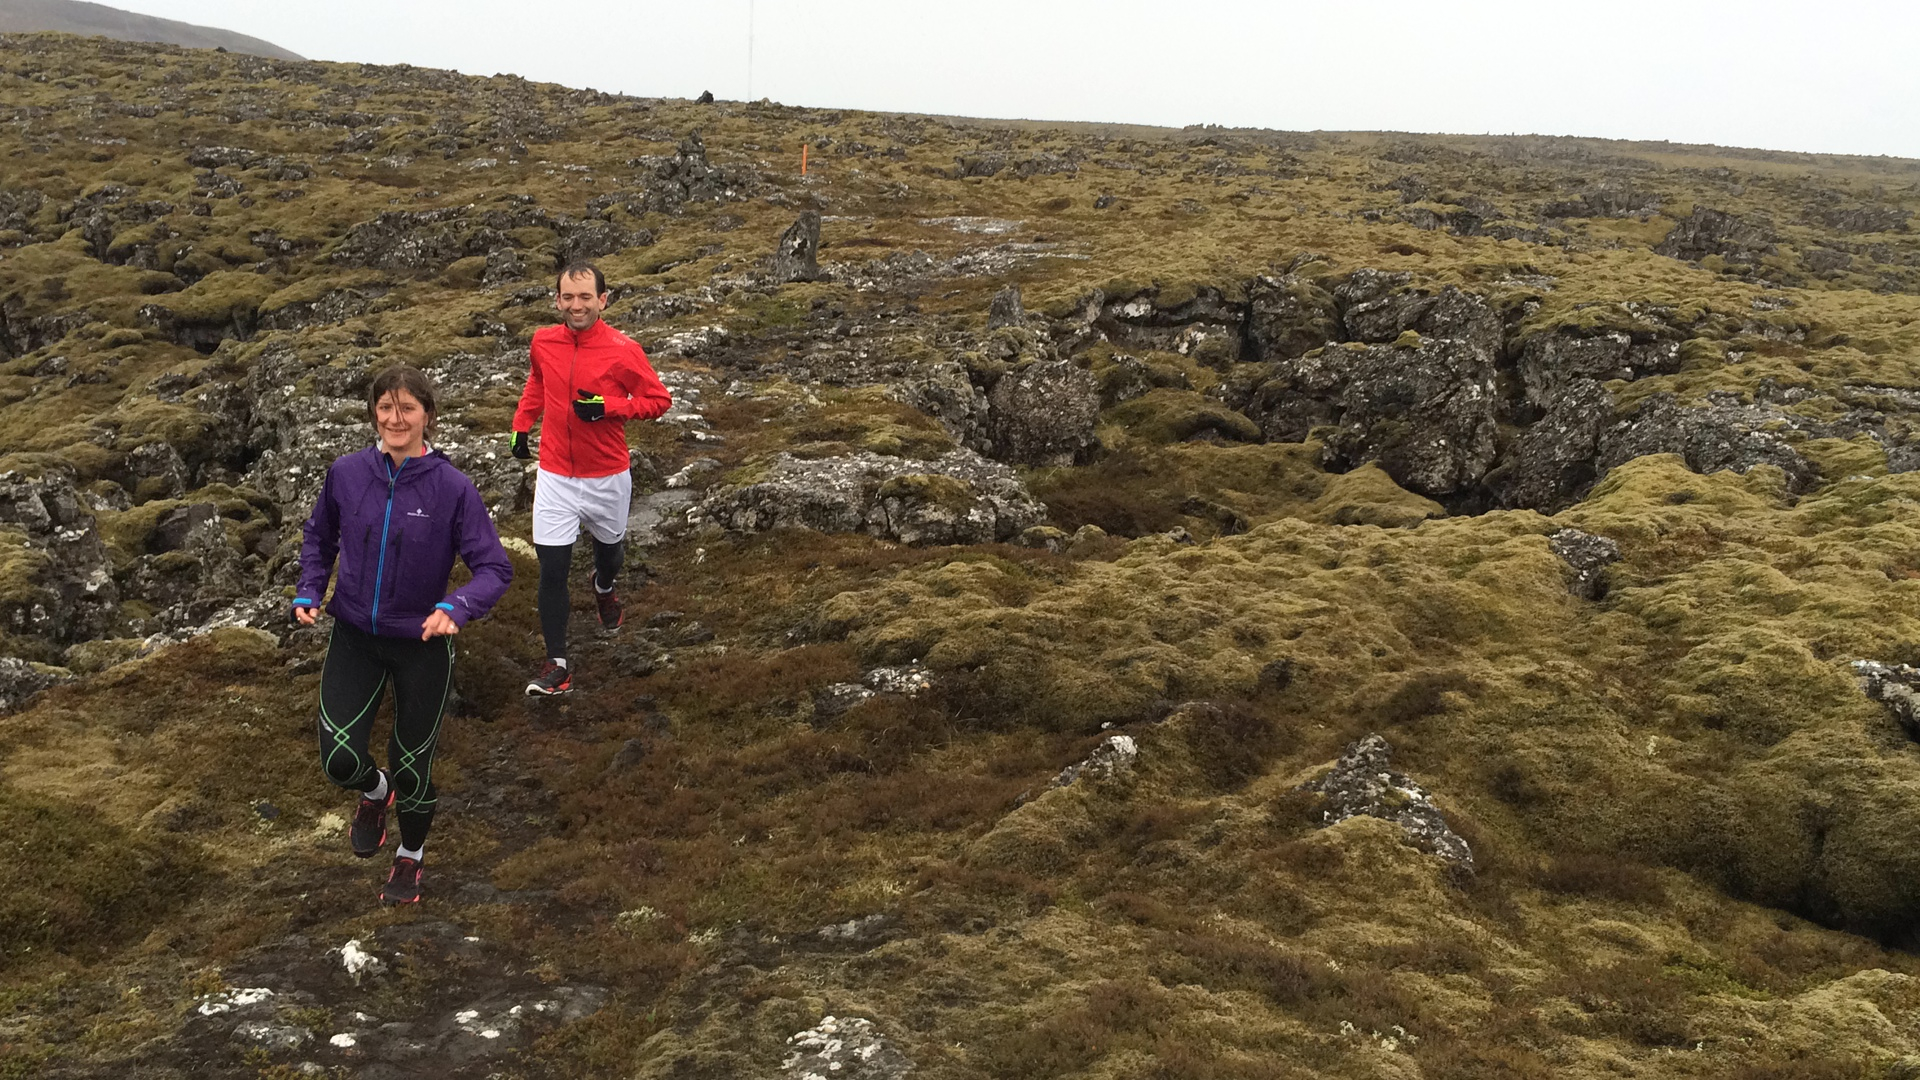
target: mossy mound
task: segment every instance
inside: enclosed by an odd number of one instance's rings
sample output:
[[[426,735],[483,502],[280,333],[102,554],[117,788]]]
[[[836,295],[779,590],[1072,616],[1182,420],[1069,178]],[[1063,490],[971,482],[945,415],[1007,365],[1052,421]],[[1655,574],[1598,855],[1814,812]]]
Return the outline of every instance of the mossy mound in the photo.
[[[148,837],[108,823],[90,809],[21,795],[14,790],[0,790],[0,821],[13,852],[0,874],[0,962],[19,963],[37,958],[38,951],[52,951],[88,962],[144,933],[193,898],[209,879],[203,861],[191,847],[170,838]],[[29,853],[58,853],[44,858]]]

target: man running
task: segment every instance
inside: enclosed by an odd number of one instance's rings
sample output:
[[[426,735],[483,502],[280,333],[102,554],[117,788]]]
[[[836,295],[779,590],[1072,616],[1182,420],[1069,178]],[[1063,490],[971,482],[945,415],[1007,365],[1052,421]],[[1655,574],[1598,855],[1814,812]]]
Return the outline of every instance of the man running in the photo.
[[[609,298],[602,271],[588,263],[570,263],[556,278],[556,306],[564,323],[537,330],[531,342],[529,376],[513,420],[512,454],[523,459],[531,457],[530,436],[534,422],[544,419],[533,505],[533,538],[540,569],[538,607],[548,660],[525,688],[530,697],[570,692],[573,672],[566,652],[570,604],[568,580],[574,542],[584,524],[594,547],[593,586],[602,630],[618,630],[624,616],[613,585],[624,560],[624,540],[631,501],[630,461],[624,422],[658,418],[673,404],[640,346],[600,319]]]

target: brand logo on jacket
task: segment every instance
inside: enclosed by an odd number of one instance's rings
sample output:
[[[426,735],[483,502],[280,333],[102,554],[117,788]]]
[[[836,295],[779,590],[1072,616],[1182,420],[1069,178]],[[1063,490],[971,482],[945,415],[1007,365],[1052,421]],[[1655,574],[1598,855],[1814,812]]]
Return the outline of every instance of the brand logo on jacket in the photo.
[[[412,518],[425,519],[430,520],[431,516],[425,512],[423,508],[416,508],[415,510],[408,512],[407,516]]]

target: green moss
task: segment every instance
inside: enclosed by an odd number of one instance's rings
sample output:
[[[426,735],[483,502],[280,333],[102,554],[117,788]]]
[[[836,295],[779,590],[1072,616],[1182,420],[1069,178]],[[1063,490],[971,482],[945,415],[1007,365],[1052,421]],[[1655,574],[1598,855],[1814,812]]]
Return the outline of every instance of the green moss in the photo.
[[[1436,502],[1400,488],[1385,471],[1374,462],[1333,478],[1312,505],[1309,517],[1313,520],[1339,525],[1371,525],[1392,528],[1411,527],[1429,519],[1447,516],[1445,510]]]
[[[1256,442],[1262,437],[1258,426],[1245,416],[1193,391],[1155,388],[1142,397],[1124,403],[1108,411],[1106,419],[1122,428],[1131,437],[1155,444],[1184,442],[1201,436],[1231,441]]]
[[[48,951],[94,958],[104,949],[133,939],[195,894],[208,878],[202,862],[178,842],[139,835],[107,823],[88,809],[0,790],[0,823],[19,851],[60,851],[61,858],[46,860],[7,859],[0,871],[0,963],[19,964]]]

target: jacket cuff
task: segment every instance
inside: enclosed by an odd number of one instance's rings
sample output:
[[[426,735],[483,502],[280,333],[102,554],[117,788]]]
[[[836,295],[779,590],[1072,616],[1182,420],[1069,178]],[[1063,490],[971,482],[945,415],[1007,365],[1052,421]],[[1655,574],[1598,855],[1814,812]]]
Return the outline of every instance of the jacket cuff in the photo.
[[[458,628],[464,628],[468,620],[466,615],[464,601],[457,605],[447,601],[443,601],[435,605],[436,609],[446,612]]]

